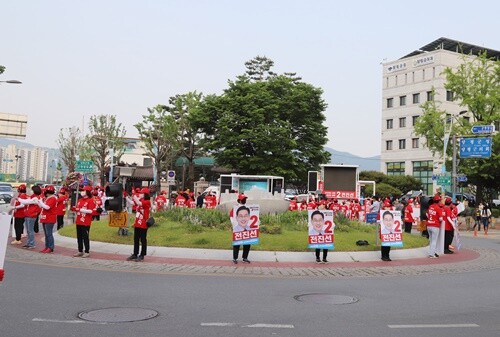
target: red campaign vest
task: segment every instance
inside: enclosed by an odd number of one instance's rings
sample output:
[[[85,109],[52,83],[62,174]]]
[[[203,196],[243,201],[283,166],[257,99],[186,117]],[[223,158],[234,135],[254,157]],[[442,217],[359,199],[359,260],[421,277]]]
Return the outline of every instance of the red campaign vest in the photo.
[[[428,218],[427,222],[427,226],[436,227],[440,227],[440,221],[439,219],[442,215],[442,211],[438,204],[432,204],[429,208],[427,212],[427,216]]]
[[[14,212],[14,217],[17,218],[24,218],[25,216],[26,205],[24,207],[17,209]],[[19,193],[18,199],[28,199],[28,197],[25,193],[21,193],[20,195]],[[16,201],[14,206],[16,207],[22,204],[17,200]]]
[[[136,216],[134,224],[134,228],[139,228],[146,229],[148,228],[146,222],[150,215],[150,212],[151,204],[150,200],[146,200],[140,199],[141,205],[139,206],[136,205]]]
[[[47,210],[43,208],[41,209],[40,218],[39,217],[40,223],[49,224],[55,224],[57,221],[57,198],[54,196],[53,196],[46,198],[44,201],[45,204],[51,208]]]
[[[64,194],[60,194],[57,200],[56,214],[59,215],[65,215],[68,201],[68,195]]]
[[[413,213],[413,208],[409,205],[408,204],[405,208],[404,215],[404,222],[410,223],[408,222],[414,222]]]
[[[291,211],[296,211],[298,208],[297,202],[293,201],[294,202],[290,202],[288,210],[289,209]]]
[[[41,208],[37,205],[39,204],[30,204],[25,207],[25,217],[34,218],[36,218],[40,212],[41,210]],[[30,199],[37,198],[41,199],[41,196],[39,196],[32,194],[34,195],[31,195]]]
[[[91,213],[87,214],[87,213],[76,212],[76,225],[90,226],[91,224],[92,218],[92,214]],[[79,198],[76,207],[77,208],[82,209],[80,208],[85,208],[91,210],[95,209],[95,204],[92,198],[84,197],[83,198]]]
[[[178,196],[175,200],[175,206],[180,207],[185,207],[185,201],[186,201],[184,197],[180,196]]]

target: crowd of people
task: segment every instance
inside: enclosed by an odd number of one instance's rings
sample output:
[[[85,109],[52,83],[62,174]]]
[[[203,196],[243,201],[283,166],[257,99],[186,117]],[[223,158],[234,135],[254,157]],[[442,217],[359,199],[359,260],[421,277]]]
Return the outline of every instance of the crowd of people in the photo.
[[[45,238],[45,246],[40,253],[51,253],[55,250],[53,232],[64,227],[64,217],[68,207],[69,191],[63,187],[56,191],[53,185],[47,185],[43,188],[37,185],[31,186],[31,192],[28,196],[26,185],[22,184],[18,187],[18,194],[12,207],[15,238],[10,244],[22,245],[22,236],[25,231],[27,238],[22,247],[26,249],[36,249],[35,235],[39,226],[43,227]],[[377,214],[377,221],[381,224],[379,233],[383,234],[385,223],[395,217],[390,211],[400,211],[403,225],[402,232],[411,233],[413,227],[420,222],[420,202],[419,197],[402,202],[396,199],[374,197],[365,199],[362,205],[358,199],[342,199],[318,197],[312,195],[300,202],[295,198],[290,201],[288,210],[295,211],[330,210],[335,215],[341,214],[349,219],[365,220],[367,214]],[[196,197],[189,189],[175,193],[170,199],[165,191],[160,191],[152,201],[149,188],[133,188],[130,195],[124,192],[124,196],[132,210],[136,215],[134,225],[134,246],[132,254],[126,259],[130,261],[143,261],[147,253],[147,220],[152,212],[159,212],[170,207],[201,208],[214,209],[217,204],[217,196],[209,191],[205,196],[199,192]],[[443,221],[445,230],[444,254],[454,254],[452,243],[457,226],[458,209],[449,197],[443,198],[437,194],[429,200],[423,232],[429,239],[428,258],[438,258],[438,235]],[[78,199],[70,211],[74,211],[77,237],[77,251],[73,256],[85,258],[90,255],[90,244],[89,235],[92,222],[100,219],[106,197],[102,187],[80,186]],[[482,227],[487,236],[492,211],[487,204],[480,203],[476,209],[476,220],[473,229],[475,237]],[[390,261],[390,246],[381,246],[381,257],[382,261]],[[249,245],[243,245],[243,261],[248,263]],[[233,261],[237,261],[240,246],[233,246]],[[238,198],[238,205],[244,206],[247,198],[241,193]],[[316,259],[320,261],[319,250],[316,250]],[[326,261],[327,249],[322,257]]]

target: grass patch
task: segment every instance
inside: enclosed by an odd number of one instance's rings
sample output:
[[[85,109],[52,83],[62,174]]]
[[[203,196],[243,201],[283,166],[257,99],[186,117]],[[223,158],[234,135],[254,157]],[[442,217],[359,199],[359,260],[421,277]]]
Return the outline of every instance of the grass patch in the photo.
[[[231,249],[231,226],[227,214],[216,210],[194,209],[174,209],[166,212],[155,214],[156,224],[148,230],[148,245],[153,246],[183,247],[188,248]],[[266,229],[261,233],[259,245],[253,245],[252,250],[277,251],[292,251],[297,252],[308,251],[307,244],[308,240],[307,227],[307,212],[286,212],[278,215],[266,215],[261,218],[261,229]],[[381,249],[376,244],[375,225],[365,224],[338,217],[334,220],[336,224],[335,235],[335,251],[372,251]],[[91,223],[90,239],[94,241],[133,245],[133,227],[129,231],[129,235],[125,236],[118,235],[118,228],[109,227],[107,219]],[[404,249],[422,247],[428,245],[428,240],[417,234],[403,234]],[[76,238],[75,225],[67,225],[58,232],[62,235]],[[369,242],[369,246],[356,246],[356,240],[365,240]],[[133,224],[133,219],[129,222]]]

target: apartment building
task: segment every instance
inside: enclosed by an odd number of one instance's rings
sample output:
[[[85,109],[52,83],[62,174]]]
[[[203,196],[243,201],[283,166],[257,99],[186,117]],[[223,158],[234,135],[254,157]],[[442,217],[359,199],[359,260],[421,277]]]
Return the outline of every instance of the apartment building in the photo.
[[[445,89],[446,78],[443,72],[448,67],[455,68],[463,62],[463,57],[474,57],[480,53],[486,51],[489,57],[500,57],[499,51],[446,38],[440,38],[395,61],[383,63],[382,118],[381,151],[381,171],[389,175],[411,175],[421,180],[426,194],[432,194],[437,187],[434,179],[441,171],[443,160],[438,154],[434,155],[426,148],[425,138],[419,137],[414,133],[414,126],[418,118],[422,113],[421,105],[426,101],[435,100],[440,101],[439,108],[451,115],[457,116],[464,110],[453,98],[454,93]],[[460,118],[468,118],[466,113]]]

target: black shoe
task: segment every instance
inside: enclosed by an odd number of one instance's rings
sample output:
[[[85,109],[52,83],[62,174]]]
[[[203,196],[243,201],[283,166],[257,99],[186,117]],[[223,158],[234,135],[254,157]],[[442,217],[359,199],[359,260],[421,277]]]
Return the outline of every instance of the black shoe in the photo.
[[[245,257],[242,261],[246,263],[250,263],[251,262],[247,259]]]
[[[321,261],[318,257],[316,260],[316,263],[321,263]]]
[[[325,259],[323,259],[322,261],[323,263],[327,263],[329,262]]]
[[[144,256],[143,255],[139,255],[135,261],[138,262],[143,262],[144,260]]]
[[[437,258],[439,258],[439,255],[436,253],[433,255]]]
[[[446,250],[445,249],[444,254],[453,254],[454,252],[450,250]]]
[[[128,261],[136,261],[138,257],[136,256],[138,255],[133,254],[126,259]]]
[[[233,259],[233,263],[236,264],[238,264],[238,260],[237,259]]]
[[[390,258],[386,257],[382,257],[382,259],[381,257],[382,261],[392,261]]]

